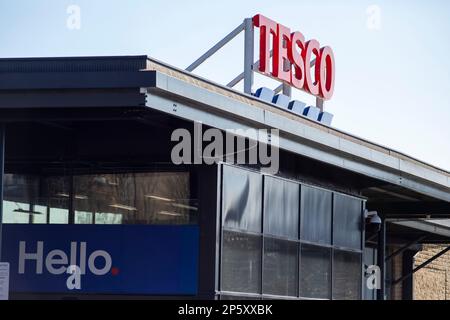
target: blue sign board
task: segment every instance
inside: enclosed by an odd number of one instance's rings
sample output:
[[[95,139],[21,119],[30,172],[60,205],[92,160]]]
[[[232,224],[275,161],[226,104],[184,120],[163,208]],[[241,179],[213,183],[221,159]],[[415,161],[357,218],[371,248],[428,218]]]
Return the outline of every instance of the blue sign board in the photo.
[[[197,226],[120,225],[7,225],[3,226],[3,261],[10,262],[10,292],[68,292],[118,294],[183,295],[193,295],[197,294],[199,230]],[[69,276],[68,269],[69,265],[78,267],[80,289],[67,286]]]

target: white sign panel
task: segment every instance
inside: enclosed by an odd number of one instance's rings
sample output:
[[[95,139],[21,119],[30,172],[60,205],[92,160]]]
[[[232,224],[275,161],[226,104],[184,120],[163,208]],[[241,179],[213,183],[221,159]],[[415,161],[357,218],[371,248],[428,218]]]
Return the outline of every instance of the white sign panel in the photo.
[[[9,268],[9,263],[5,262],[0,262],[0,300],[8,300],[9,296],[9,272],[10,266]]]

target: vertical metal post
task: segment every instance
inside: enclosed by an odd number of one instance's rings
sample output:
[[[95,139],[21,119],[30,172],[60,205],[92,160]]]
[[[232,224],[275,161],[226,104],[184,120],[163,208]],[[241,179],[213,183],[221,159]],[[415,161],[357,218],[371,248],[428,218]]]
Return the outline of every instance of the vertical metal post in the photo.
[[[288,85],[284,83],[283,84],[282,91],[283,95],[285,95],[289,97],[293,96],[292,95],[292,88]]]
[[[244,34],[245,38],[244,47],[244,92],[248,94],[252,94],[253,80],[253,74],[254,52],[254,33],[253,22],[252,18],[246,18],[244,21]]]
[[[415,254],[419,251],[415,250],[405,250],[407,251],[403,252],[402,259],[402,274],[405,275],[409,273],[411,273],[414,268],[414,258]],[[408,277],[410,278],[404,280],[402,284],[402,299],[405,300],[413,300],[414,298],[414,292],[413,277]]]
[[[324,100],[318,97],[316,99],[316,107],[320,109],[321,112],[325,111],[324,110]]]
[[[3,235],[2,231],[3,219],[3,190],[4,172],[5,150],[5,124],[1,123],[0,124],[0,263],[2,260],[2,239]]]
[[[381,227],[379,232],[378,239],[377,262],[380,269],[380,288],[377,292],[377,300],[385,300],[386,298],[386,241],[386,221],[384,217],[381,217],[382,219]]]

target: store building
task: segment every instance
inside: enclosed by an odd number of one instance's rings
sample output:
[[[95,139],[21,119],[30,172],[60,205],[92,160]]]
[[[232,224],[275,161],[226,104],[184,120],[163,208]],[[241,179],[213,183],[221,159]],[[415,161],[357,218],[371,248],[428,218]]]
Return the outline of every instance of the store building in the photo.
[[[10,262],[10,298],[54,299],[73,298],[204,298],[361,299],[412,298],[414,255],[422,243],[445,244],[449,242],[450,229],[425,220],[450,217],[450,173],[444,171],[395,151],[354,136],[255,96],[251,83],[246,94],[144,56],[115,57],[0,59],[0,110],[2,151],[0,155],[3,202],[1,261]],[[259,165],[238,164],[225,157],[216,163],[173,164],[171,155],[174,145],[172,133],[181,128],[193,134],[198,121],[207,129],[279,129],[279,171],[269,174]],[[380,290],[367,287],[367,266],[380,266]],[[70,288],[67,282],[69,264],[81,269],[81,288]],[[378,215],[381,219],[380,229],[375,222]]]

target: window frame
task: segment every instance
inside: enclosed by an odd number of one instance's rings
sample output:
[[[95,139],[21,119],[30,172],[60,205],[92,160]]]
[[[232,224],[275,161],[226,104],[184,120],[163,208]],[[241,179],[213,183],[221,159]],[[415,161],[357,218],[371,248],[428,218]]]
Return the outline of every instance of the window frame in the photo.
[[[365,235],[364,228],[364,211],[367,199],[361,196],[351,195],[338,191],[324,188],[313,184],[284,177],[263,173],[256,169],[223,162],[219,162],[218,165],[217,193],[218,197],[217,212],[217,235],[216,246],[217,250],[216,255],[216,293],[219,299],[221,295],[227,295],[248,297],[256,299],[262,299],[313,300],[333,300],[334,266],[333,259],[334,261],[335,250],[351,252],[359,254],[361,265],[361,278],[360,280],[361,288],[358,299],[363,300],[364,271],[363,260],[364,239]],[[223,227],[223,180],[224,182],[223,169],[226,165],[242,170],[260,174],[262,178],[262,195],[260,200],[261,214],[261,232],[256,232],[229,229]],[[222,279],[223,261],[222,257],[223,247],[223,230],[242,232],[261,236],[261,269],[260,292],[256,293],[247,293],[222,290]],[[297,239],[266,234],[264,228],[264,199],[265,177],[269,177],[287,181],[299,185],[298,210],[298,232]],[[297,277],[298,281],[297,290],[297,296],[281,296],[264,293],[264,237],[270,237],[275,239],[292,241],[297,243]],[[316,188],[331,193],[331,244],[326,244],[313,242],[301,239],[301,228],[302,224],[301,213],[302,187]],[[330,262],[329,299],[324,299],[301,296],[301,250],[302,244],[311,245],[330,249]],[[334,244],[335,208],[335,194],[353,198],[360,201],[361,209],[361,249],[341,247]]]

